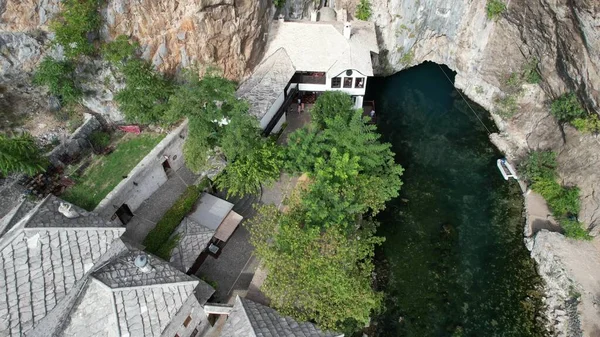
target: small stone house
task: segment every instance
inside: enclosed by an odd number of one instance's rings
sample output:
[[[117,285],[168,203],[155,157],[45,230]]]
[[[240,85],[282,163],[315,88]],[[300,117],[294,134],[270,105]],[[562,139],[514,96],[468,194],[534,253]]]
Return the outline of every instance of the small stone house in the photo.
[[[66,203],[51,194],[36,205],[24,201],[0,220],[0,288],[4,293],[0,298],[0,336],[176,336],[185,337],[205,331],[209,326],[203,306],[215,290],[195,277],[184,274],[165,261],[143,252],[120,238],[125,229],[117,223],[106,220],[97,215]]]

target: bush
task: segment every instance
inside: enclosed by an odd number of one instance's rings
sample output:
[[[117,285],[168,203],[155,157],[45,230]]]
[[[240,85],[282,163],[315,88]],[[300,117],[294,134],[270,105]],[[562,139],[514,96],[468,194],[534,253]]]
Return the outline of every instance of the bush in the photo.
[[[125,79],[126,87],[116,94],[115,99],[118,103],[121,110],[128,121],[146,124],[161,122],[167,108],[167,102],[172,91],[172,84],[153,68],[151,64],[142,60],[135,59],[127,62],[122,68]]]
[[[579,101],[575,93],[570,92],[562,95],[553,101],[551,107],[551,112],[559,122],[570,122],[575,119],[585,117],[586,113]]]
[[[61,45],[64,49],[65,55],[71,58],[84,54],[88,55],[93,53],[94,47],[88,38],[88,34],[97,30],[101,24],[101,20],[98,8],[99,4],[97,0],[64,0],[62,3],[63,9],[58,15],[50,24],[50,28],[55,34],[54,42]]]
[[[95,150],[102,150],[106,148],[110,143],[111,138],[109,134],[105,132],[101,131],[94,131],[90,136],[90,141]]]
[[[530,153],[524,162],[520,166],[521,175],[527,180],[533,183],[542,180],[555,179],[555,171],[557,167],[556,157],[556,153],[549,151],[535,151]]]
[[[502,1],[498,0],[488,0],[486,6],[486,10],[488,19],[493,20],[497,20],[500,16],[501,14],[505,12],[507,8],[506,6]]]
[[[600,118],[595,113],[583,118],[578,118],[574,119],[571,123],[576,129],[583,133],[591,133],[595,134],[600,132]]]
[[[102,54],[105,59],[110,62],[114,64],[119,64],[134,56],[136,52],[140,45],[136,42],[131,43],[128,38],[128,37],[124,35],[120,35],[114,40],[110,42],[106,43],[102,47]]]
[[[356,10],[356,17],[357,19],[365,21],[369,19],[372,13],[371,5],[369,1],[370,0],[360,0]]]
[[[286,0],[274,0],[273,3],[274,4],[276,8],[283,8],[286,2]]]
[[[156,224],[155,228],[150,231],[143,243],[146,247],[147,251],[168,260],[169,256],[163,256],[167,253],[170,254],[170,250],[164,249],[162,245],[167,245],[173,248],[174,246],[173,240],[169,240],[169,238],[185,216],[190,212],[196,201],[199,197],[203,189],[199,186],[193,185],[188,187],[186,191],[182,194],[172,207],[167,211],[160,221]]]
[[[585,229],[582,228],[582,224],[576,220],[572,219],[564,218],[560,218],[562,219],[558,219],[559,222],[564,231],[564,235],[567,237],[579,240],[591,240],[592,238]]]
[[[542,77],[538,71],[538,67],[539,61],[537,58],[534,58],[524,65],[522,75],[523,73],[523,77],[527,83],[533,84],[537,84],[541,82]]]
[[[76,102],[82,94],[81,90],[75,85],[74,75],[75,66],[69,61],[58,61],[50,57],[46,57],[40,64],[34,76],[34,83],[38,85],[42,85],[46,86],[51,94],[57,97],[64,106]]]
[[[552,210],[554,214],[565,216],[563,215],[577,216],[579,212],[580,208],[579,192],[579,188],[575,187],[563,187],[559,185],[561,191],[556,195],[554,191],[552,196],[548,195],[549,198],[547,199],[549,206]]]

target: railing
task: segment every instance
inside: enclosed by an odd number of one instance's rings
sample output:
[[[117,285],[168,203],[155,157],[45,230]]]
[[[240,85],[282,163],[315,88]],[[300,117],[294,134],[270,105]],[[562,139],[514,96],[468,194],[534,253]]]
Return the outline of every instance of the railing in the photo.
[[[307,84],[316,84],[325,85],[326,83],[326,78],[325,73],[316,73],[310,74],[300,73],[296,73],[293,77],[291,81],[292,83]]]
[[[275,127],[285,112],[285,111],[291,103],[295,96],[298,92],[298,88],[296,87],[291,88],[284,101],[273,117],[269,122],[266,127],[263,131],[263,136],[268,136]]]

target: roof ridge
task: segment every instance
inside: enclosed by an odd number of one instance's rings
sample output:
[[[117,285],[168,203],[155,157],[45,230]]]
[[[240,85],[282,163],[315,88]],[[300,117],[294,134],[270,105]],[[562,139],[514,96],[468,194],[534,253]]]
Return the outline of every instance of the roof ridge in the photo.
[[[171,285],[181,286],[182,285],[193,285],[198,286],[200,279],[196,280],[192,279],[194,280],[177,281],[165,283],[158,283],[146,285],[135,286],[119,287],[111,288],[110,286],[106,285],[113,293],[121,291],[137,289],[159,288],[160,287]],[[93,275],[90,276],[94,278],[100,282],[103,283],[102,281],[98,279]]]
[[[244,301],[242,301],[242,298],[238,295],[236,295],[236,301],[239,301],[244,314],[245,319],[247,320],[250,327],[254,335],[254,337],[257,337],[257,332],[256,334],[255,328],[250,319],[250,315],[249,317],[248,312],[246,309]]]

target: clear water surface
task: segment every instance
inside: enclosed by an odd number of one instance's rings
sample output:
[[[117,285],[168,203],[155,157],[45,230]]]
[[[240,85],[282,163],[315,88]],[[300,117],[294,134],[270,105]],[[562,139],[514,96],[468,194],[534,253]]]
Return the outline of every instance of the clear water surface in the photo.
[[[377,254],[378,287],[386,292],[386,309],[376,320],[376,336],[434,336],[545,336],[539,314],[541,306],[539,286],[541,282],[523,242],[523,201],[517,184],[504,181],[496,168],[496,160],[502,156],[489,141],[488,133],[453,86],[454,74],[447,67],[426,63],[386,78],[377,78],[370,81],[367,95],[376,100],[378,127],[384,140],[392,143],[397,162],[405,167],[401,196],[390,202],[385,211],[378,215],[381,226],[378,233],[387,239]],[[474,103],[469,102],[492,133],[495,128],[486,111]],[[443,69],[451,80],[444,76]]]

